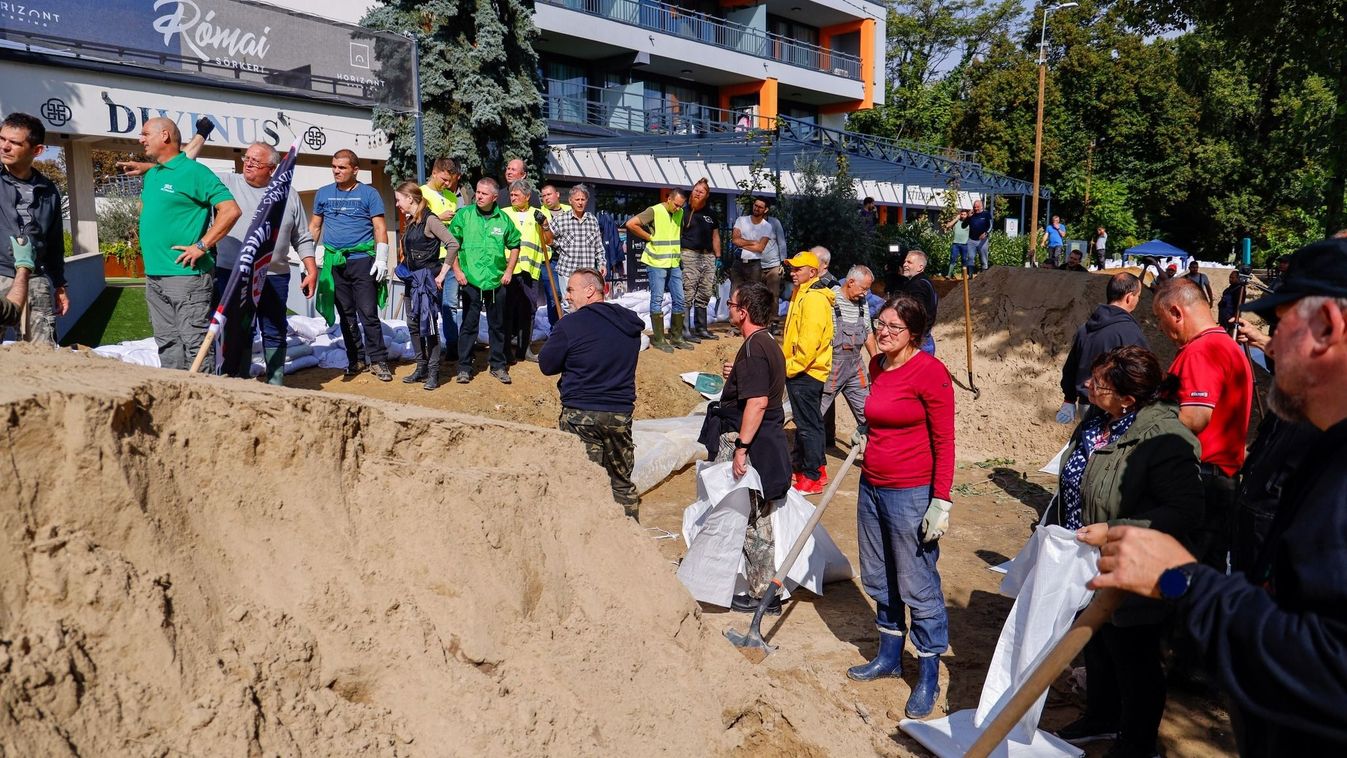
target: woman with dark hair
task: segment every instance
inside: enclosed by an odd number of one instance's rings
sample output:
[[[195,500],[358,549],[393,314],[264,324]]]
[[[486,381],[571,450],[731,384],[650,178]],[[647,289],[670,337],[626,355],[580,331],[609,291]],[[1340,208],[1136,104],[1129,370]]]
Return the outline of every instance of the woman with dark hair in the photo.
[[[1164,531],[1182,540],[1202,522],[1204,491],[1198,472],[1199,442],[1179,420],[1176,401],[1177,379],[1164,373],[1155,355],[1145,348],[1127,345],[1097,357],[1087,387],[1093,408],[1076,428],[1063,458],[1055,507],[1048,514],[1047,522],[1077,530],[1077,539],[1101,547],[1110,526],[1135,525]],[[1084,716],[1056,733],[1065,740],[1078,743],[1118,737],[1109,757],[1154,756],[1166,695],[1161,646],[1166,609],[1161,602],[1130,595],[1090,641],[1084,651],[1087,673],[1087,706]]]
[[[407,222],[401,238],[401,261],[394,272],[404,282],[404,302],[408,328],[412,343],[418,350],[415,370],[402,380],[406,384],[424,380],[424,390],[434,390],[439,386],[440,346],[438,318],[440,310],[439,301],[445,275],[450,271],[450,265],[441,265],[440,254],[442,245],[448,252],[447,261],[453,261],[459,247],[457,239],[450,234],[441,220],[430,212],[419,185],[413,181],[404,181],[395,190],[396,206]]]
[[[880,634],[879,652],[871,662],[849,668],[848,677],[860,681],[901,676],[901,656],[906,628],[905,609],[910,609],[912,637],[919,664],[918,677],[905,708],[907,717],[920,718],[931,714],[938,694],[938,657],[948,649],[948,621],[938,569],[939,539],[948,528],[954,463],[954,403],[951,376],[942,362],[920,349],[931,321],[920,301],[904,294],[890,299],[880,310],[873,324],[879,352],[870,363],[871,389],[865,407],[867,435],[857,512],[862,585],[876,603],[876,621]]]

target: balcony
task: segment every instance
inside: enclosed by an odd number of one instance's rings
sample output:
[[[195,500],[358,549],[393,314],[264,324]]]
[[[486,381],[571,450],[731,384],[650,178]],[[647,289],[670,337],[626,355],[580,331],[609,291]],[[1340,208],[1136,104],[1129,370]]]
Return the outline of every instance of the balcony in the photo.
[[[706,14],[651,0],[536,0],[542,3],[717,47],[815,71],[855,80],[861,79],[861,61],[858,57],[731,22]]]
[[[812,144],[838,151],[888,159],[897,154],[920,156],[933,162],[958,163],[976,166],[977,152],[825,128],[809,120],[782,116],[774,118],[751,116],[743,111],[728,110],[696,103],[649,99],[643,94],[630,92],[621,86],[601,88],[564,80],[546,79],[544,97],[545,116],[554,128],[595,136],[653,135],[683,137],[713,137],[719,135],[737,135],[744,140],[755,139],[768,132],[796,144]]]

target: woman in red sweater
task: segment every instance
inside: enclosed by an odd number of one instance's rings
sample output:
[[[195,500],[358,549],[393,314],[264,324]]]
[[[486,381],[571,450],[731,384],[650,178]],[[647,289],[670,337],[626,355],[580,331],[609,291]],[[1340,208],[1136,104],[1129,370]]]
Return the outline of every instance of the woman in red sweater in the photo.
[[[870,364],[871,387],[865,410],[868,428],[857,512],[862,585],[876,602],[880,644],[876,659],[848,670],[848,677],[860,681],[901,676],[901,655],[907,626],[904,611],[910,608],[912,641],[919,660],[918,679],[904,710],[909,718],[929,716],[938,695],[938,656],[948,648],[948,620],[937,566],[939,537],[948,529],[954,461],[954,408],[952,380],[943,362],[920,350],[931,319],[917,299],[901,294],[884,304],[874,323],[879,352]]]

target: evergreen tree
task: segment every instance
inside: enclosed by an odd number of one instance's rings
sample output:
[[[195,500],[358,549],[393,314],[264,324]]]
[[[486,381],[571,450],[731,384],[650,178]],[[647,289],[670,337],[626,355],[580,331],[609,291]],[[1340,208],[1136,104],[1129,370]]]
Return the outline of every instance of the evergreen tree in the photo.
[[[533,22],[533,0],[384,0],[361,20],[369,28],[414,35],[420,45],[420,79],[426,161],[442,155],[460,159],[467,177],[503,177],[505,164],[511,158],[523,158],[535,178],[540,177],[546,158],[547,125],[543,115],[538,58],[532,46],[539,32]],[[374,124],[391,137],[389,171],[394,177],[416,177],[414,118],[380,108],[375,111]]]

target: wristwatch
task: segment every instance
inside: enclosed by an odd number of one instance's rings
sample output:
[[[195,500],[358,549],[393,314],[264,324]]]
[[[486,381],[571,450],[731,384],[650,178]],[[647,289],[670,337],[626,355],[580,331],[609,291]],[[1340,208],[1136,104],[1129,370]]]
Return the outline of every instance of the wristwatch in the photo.
[[[1162,573],[1158,581],[1158,587],[1161,597],[1167,600],[1176,600],[1185,596],[1190,588],[1193,579],[1192,564],[1170,568]]]
[[[748,449],[752,442],[746,442],[741,439],[737,437],[734,441],[734,445],[735,449]]]

